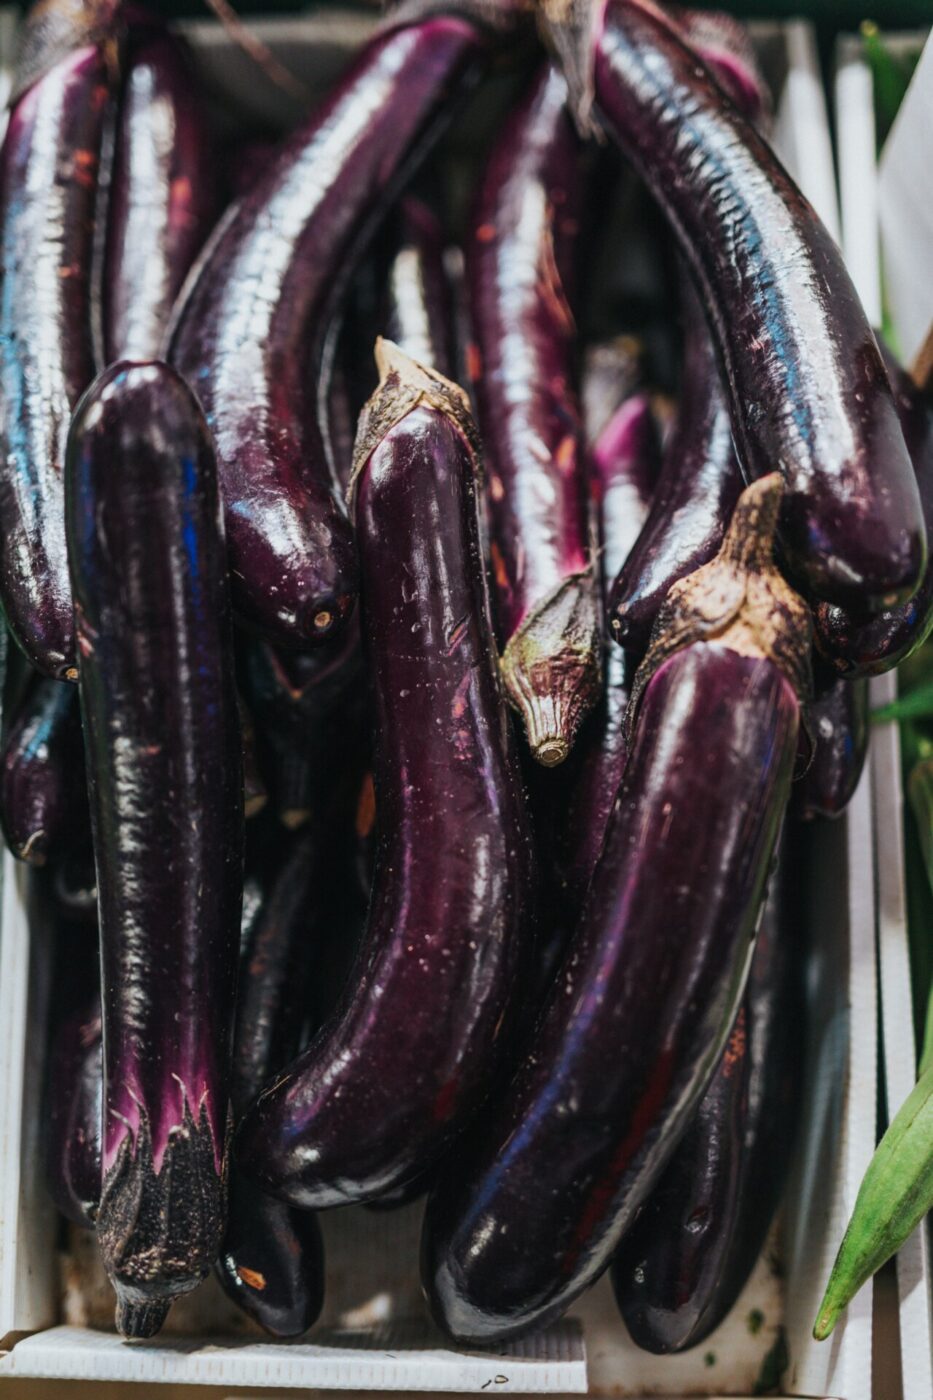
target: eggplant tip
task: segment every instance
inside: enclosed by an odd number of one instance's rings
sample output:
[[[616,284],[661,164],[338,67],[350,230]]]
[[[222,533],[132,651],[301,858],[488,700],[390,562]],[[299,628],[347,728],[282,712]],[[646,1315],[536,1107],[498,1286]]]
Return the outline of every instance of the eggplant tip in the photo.
[[[533,749],[533,756],[539,763],[546,767],[554,767],[564,762],[568,756],[570,747],[566,740],[556,736],[548,736]]]
[[[128,1340],[144,1340],[152,1338],[161,1330],[172,1305],[172,1299],[161,1297],[145,1299],[118,1297],[116,1306],[115,1319],[116,1327],[121,1336]]]

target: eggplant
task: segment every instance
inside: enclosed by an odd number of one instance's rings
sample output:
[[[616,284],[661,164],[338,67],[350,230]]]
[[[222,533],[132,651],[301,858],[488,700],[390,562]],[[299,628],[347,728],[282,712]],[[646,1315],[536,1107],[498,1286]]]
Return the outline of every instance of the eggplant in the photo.
[[[82,829],[88,828],[85,770],[78,699],[74,687],[42,676],[35,676],[5,735],[0,764],[0,822],[7,845],[16,858],[42,866]]]
[[[780,537],[784,556],[795,578],[816,598],[872,613],[907,600],[921,581],[926,557],[926,534],[920,499],[878,346],[836,245],[762,136],[734,105],[678,33],[674,22],[647,0],[578,0],[577,6],[550,0],[551,34],[567,54],[576,110],[582,120],[593,97],[599,119],[664,208],[700,292],[728,383],[733,430],[743,470],[752,481],[779,466],[786,484]],[[568,10],[583,22],[566,26]]]
[[[293,840],[247,933],[241,957],[230,1101],[238,1118],[271,1075],[295,1055],[304,1018],[312,959],[321,872],[317,858],[321,837],[313,828]],[[293,1209],[265,1194],[235,1167],[231,1174],[227,1228],[215,1273],[228,1296],[271,1335],[284,1338],[302,1335],[316,1320],[323,1302],[323,1243],[315,1215]]]
[[[387,299],[386,336],[411,358],[438,371],[448,379],[455,373],[452,292],[444,264],[444,231],[438,215],[426,200],[415,194],[408,194],[400,202],[394,228],[397,245],[389,266],[386,282]]]
[[[644,653],[657,613],[673,584],[710,560],[718,550],[742,488],[742,476],[734,446],[728,406],[716,356],[702,309],[691,286],[682,275],[683,361],[681,395],[672,433],[665,447],[663,463],[645,524],[615,579],[608,602],[611,632],[616,641],[637,657]]]
[[[843,812],[854,794],[864,766],[870,735],[870,705],[867,679],[851,680],[830,676],[817,690],[808,708],[808,734],[804,749],[804,769],[794,786],[794,810],[803,820],[818,816],[834,818]]]
[[[55,1205],[68,1220],[81,1227],[93,1228],[98,1213],[101,1185],[101,1136],[103,1105],[103,1059],[100,993],[66,1019],[57,1032],[50,1053],[47,1105],[46,1177]]]
[[[564,895],[575,921],[597,862],[627,758],[625,722],[631,676],[629,662],[619,647],[609,647],[605,659],[605,694],[581,735],[581,765],[561,821],[562,839],[558,858]],[[658,440],[650,399],[644,391],[634,392],[619,408],[591,449],[591,478],[599,516],[604,597],[648,518],[658,465]]]
[[[96,874],[89,826],[86,840],[81,836],[72,848],[67,850],[61,858],[55,862],[52,883],[55,901],[61,913],[78,921],[93,923],[96,930],[98,916],[97,903]]]
[[[533,757],[549,768],[565,761],[583,720],[600,695],[600,659],[598,587],[589,535],[582,425],[574,387],[575,324],[568,299],[581,202],[579,145],[566,105],[566,84],[558,69],[544,66],[500,135],[488,161],[473,216],[467,254],[473,345],[470,359],[488,467],[488,505],[497,617],[503,646],[500,666],[508,698],[521,717]]]
[[[531,861],[518,768],[497,674],[480,545],[477,509],[478,445],[465,396],[458,388],[382,341],[376,343],[381,385],[361,420],[352,488],[363,581],[363,631],[375,711],[376,864],[367,927],[354,971],[339,1007],[308,1048],[257,1100],[239,1127],[237,1161],[265,1189],[292,1205],[312,1209],[371,1199],[427,1171],[487,1095],[499,1066],[523,956]]]
[[[614,1258],[611,1277],[616,1298],[631,1337],[639,1347],[660,1354],[683,1351],[702,1342],[727,1316],[745,1285],[759,1255],[782,1195],[795,1137],[802,1063],[801,1026],[803,998],[802,965],[785,865],[779,860],[765,907],[744,998],[717,1069],[687,1133]]]
[[[635,336],[622,334],[587,347],[584,358],[581,395],[581,404],[588,447],[593,449],[617,412],[623,411],[626,403],[642,385],[644,374],[642,345]]]
[[[489,48],[488,30],[465,18],[438,16],[404,23],[404,16],[369,42],[330,96],[283,145],[266,174],[232,208],[207,245],[167,335],[168,358],[196,390],[216,441],[235,607],[243,619],[273,644],[297,647],[333,636],[349,618],[357,592],[357,563],[348,519],[337,492],[334,455],[326,433],[329,329],[360,248],[401,179],[427,151],[453,109],[453,98],[477,72]]]
[[[0,517],[0,595],[6,620],[18,644],[34,666],[53,678],[76,679],[74,627],[64,531],[63,464],[68,427],[76,402],[95,374],[91,272],[99,172],[110,91],[111,47],[108,43],[112,6],[88,3],[62,16],[36,5],[27,24],[7,130],[0,155]]]
[[[671,589],[650,649],[632,684],[630,752],[622,782],[577,928],[518,1069],[477,1130],[443,1166],[427,1204],[422,1241],[422,1280],[435,1320],[449,1337],[470,1345],[499,1342],[551,1321],[600,1275],[674,1151],[715,1069],[741,996],[776,839],[788,800],[810,652],[808,609],[780,576],[771,559],[782,481],[775,472],[744,491],[719,556]]]
[[[174,301],[218,214],[217,164],[193,68],[186,47],[167,30],[137,23],[131,27],[117,127],[113,170],[108,199],[108,219],[102,292],[105,361],[152,359],[158,353]]]
[[[822,656],[838,674],[850,678],[880,674],[900,664],[924,642],[933,628],[933,570],[928,566],[918,589],[909,601],[869,619],[836,606],[821,604],[814,612],[815,642]],[[902,427],[914,469],[928,531],[933,535],[933,395],[919,389],[889,355],[887,362]]]
[[[117,1294],[116,1326],[127,1337],[151,1336],[159,1329],[175,1296],[194,1288],[214,1263],[223,1233],[229,1073],[242,883],[243,777],[222,527],[212,442],[196,401],[176,372],[162,363],[120,363],[101,374],[82,399],[71,426],[66,465],[66,518],[80,660],[79,677],[99,899],[105,1073],[103,1179],[97,1230],[102,1259]]]

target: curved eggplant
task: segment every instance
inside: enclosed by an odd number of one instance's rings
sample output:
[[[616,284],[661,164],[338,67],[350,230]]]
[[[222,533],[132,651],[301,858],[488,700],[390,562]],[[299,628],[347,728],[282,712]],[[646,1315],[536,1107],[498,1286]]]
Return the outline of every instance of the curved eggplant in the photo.
[[[489,46],[485,29],[465,19],[439,16],[382,31],[368,43],[327,101],[283,145],[270,169],[232,209],[208,244],[169,333],[169,358],[198,393],[216,442],[235,607],[270,642],[297,647],[329,638],[347,621],[357,593],[357,565],[348,518],[337,494],[335,467],[326,429],[329,329],[359,249],[400,178],[426,152],[452,110],[452,99],[476,71]]]
[[[778,574],[770,558],[782,487],[774,473],[743,492],[719,557],[674,587],[660,616],[653,644],[633,684],[634,733],[623,780],[577,929],[518,1071],[476,1133],[445,1163],[428,1203],[422,1241],[422,1279],[436,1322],[455,1340],[476,1344],[502,1340],[551,1321],[606,1268],[621,1237],[667,1163],[714,1071],[739,1002],[779,827],[789,795],[810,646],[809,612]]]
[[[319,836],[315,829],[296,838],[276,874],[249,930],[241,956],[230,1102],[238,1119],[274,1071],[280,1069],[296,1052],[304,1018],[308,978],[314,953],[314,924],[321,872],[318,863]],[[298,1337],[312,1325],[323,1304],[323,1246],[318,1222],[312,1213],[296,1210],[266,1195],[234,1166],[230,1182],[227,1227],[215,1273],[226,1293],[265,1330],[276,1337]]]
[[[377,854],[368,925],[350,985],[333,1017],[299,1059],[256,1102],[239,1129],[236,1158],[265,1188],[297,1207],[318,1208],[371,1199],[429,1169],[488,1092],[500,1062],[523,951],[530,859],[519,774],[498,682],[479,541],[476,433],[462,391],[384,342],[376,344],[381,383],[361,422],[354,477],[355,517],[363,574],[363,626],[375,703]]]
[[[643,379],[643,347],[637,337],[623,334],[586,347],[581,392],[581,404],[587,441],[591,452],[617,412],[622,411],[626,403],[639,388]]]
[[[729,384],[733,430],[746,477],[756,479],[780,465],[786,484],[780,536],[786,561],[814,597],[872,613],[910,598],[921,578],[927,553],[920,499],[880,353],[838,248],[763,138],[731,102],[677,32],[676,24],[647,0],[584,0],[582,11],[593,23],[580,25],[575,38],[559,22],[569,7],[551,1],[555,41],[569,44],[577,110],[583,112],[594,95],[599,117],[662,205],[697,282]]]
[[[599,698],[600,668],[598,586],[589,538],[582,425],[574,388],[575,325],[567,298],[581,199],[578,140],[566,107],[566,84],[558,69],[545,66],[492,150],[474,213],[467,258],[474,344],[470,357],[488,470],[488,505],[499,630],[504,644],[500,665],[507,696],[522,718],[533,757],[549,768],[566,759],[583,719]]]
[[[66,515],[80,659],[80,686],[99,896],[105,1062],[104,1173],[97,1232],[102,1258],[117,1294],[117,1327],[127,1336],[150,1336],[159,1329],[175,1296],[196,1286],[214,1263],[223,1231],[229,1068],[242,885],[243,777],[222,529],[211,439],[192,392],[168,365],[118,363],[101,375],[82,400],[72,422],[66,468]]]
[[[850,678],[880,674],[900,664],[924,642],[933,628],[933,568],[928,566],[920,586],[907,603],[867,620],[838,607],[822,603],[814,612],[815,643],[822,656],[837,673]],[[914,470],[929,534],[933,539],[933,395],[919,389],[905,372],[888,355],[887,362],[902,427]]]
[[[622,779],[627,753],[625,717],[629,696],[630,671],[626,657],[618,647],[608,647],[605,659],[605,694],[580,737],[581,764],[562,822],[562,839],[558,856],[561,881],[575,920],[599,856],[612,808]],[[649,397],[645,392],[635,392],[619,408],[591,449],[591,476],[600,525],[604,595],[623,564],[648,517],[658,464],[658,439]]]
[[[58,852],[65,840],[74,841],[81,827],[89,828],[86,781],[78,698],[74,687],[37,675],[14,717],[4,740],[0,767],[0,820],[7,845],[15,857],[38,866]]]
[[[110,90],[109,52],[96,30],[99,6],[84,4],[77,30],[67,36],[73,48],[48,68],[40,52],[29,53],[29,33],[42,34],[44,6],[36,7],[26,34],[26,64],[36,64],[39,75],[24,87],[22,73],[0,157],[0,517],[0,594],[6,619],[17,642],[34,666],[51,677],[76,680],[74,625],[65,540],[62,473],[67,434],[73,408],[94,375],[91,272],[99,169]]]
[[[834,818],[843,812],[854,794],[865,762],[870,734],[870,705],[867,679],[830,678],[817,692],[808,707],[808,751],[805,759],[806,767],[794,786],[794,810],[803,820],[819,816]]]
[[[665,447],[662,467],[645,524],[613,583],[608,604],[612,637],[636,656],[644,653],[659,609],[673,584],[715,556],[742,489],[741,471],[733,444],[729,410],[717,360],[701,306],[687,278],[682,275],[683,361],[681,396],[671,436]]]
[[[795,1136],[802,1058],[800,1027],[803,1000],[802,969],[787,892],[781,888],[782,868],[779,862],[764,912],[744,998],[717,1070],[699,1106],[694,1121],[613,1260],[612,1278],[616,1299],[633,1340],[642,1348],[662,1355],[696,1346],[718,1326],[730,1311],[752,1271],[781,1198]]]
[[[439,217],[426,201],[409,193],[400,202],[396,222],[397,246],[389,266],[386,282],[387,299],[386,336],[411,358],[451,379],[454,370],[452,291],[444,264],[444,231]]]
[[[112,178],[108,198],[108,224],[102,286],[104,345],[107,364],[121,359],[145,361],[158,353],[174,301],[218,213],[217,164],[195,78],[185,46],[167,30],[131,25],[125,78],[120,103]]]
[[[101,1134],[103,1107],[103,1056],[100,997],[99,993],[61,1025],[52,1045],[49,1064],[46,1159],[46,1177],[53,1200],[63,1215],[74,1224],[88,1228],[94,1227],[99,1206],[101,1183]]]

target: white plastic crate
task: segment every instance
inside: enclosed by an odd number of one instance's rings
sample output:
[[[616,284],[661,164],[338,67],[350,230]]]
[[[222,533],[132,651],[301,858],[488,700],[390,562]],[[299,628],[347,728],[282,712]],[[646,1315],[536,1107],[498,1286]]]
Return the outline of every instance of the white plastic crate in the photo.
[[[418,1205],[387,1216],[353,1209],[322,1216],[328,1259],[328,1298],[323,1319],[304,1342],[278,1346],[234,1328],[217,1289],[208,1285],[174,1311],[201,1308],[202,1335],[164,1336],[149,1344],[128,1344],[90,1325],[62,1326],[52,1262],[53,1214],[43,1196],[36,1150],[38,1065],[30,1071],[29,1092],[19,1093],[28,1054],[42,1054],[42,989],[34,973],[45,961],[42,948],[29,947],[19,880],[6,856],[6,896],[0,933],[0,1080],[14,1089],[6,1095],[0,1147],[0,1203],[21,1199],[17,1216],[0,1211],[0,1332],[24,1333],[0,1359],[0,1376],[202,1383],[252,1391],[270,1387],[431,1391],[542,1391],[622,1396],[751,1396],[765,1357],[783,1331],[788,1349],[785,1395],[864,1400],[871,1397],[871,1289],[864,1290],[828,1344],[815,1344],[809,1335],[823,1285],[874,1141],[876,997],[870,791],[864,780],[845,819],[815,829],[815,863],[824,874],[813,891],[810,915],[820,941],[809,979],[809,1051],[801,1088],[805,1104],[798,1154],[780,1224],[730,1318],[699,1348],[681,1357],[657,1358],[636,1349],[627,1339],[605,1279],[573,1308],[569,1318],[535,1339],[493,1352],[461,1353],[447,1349],[427,1326],[417,1284]],[[787,161],[834,233],[838,227],[831,149],[811,30],[805,25],[753,27],[776,96],[777,140]],[[264,21],[252,27],[290,68],[317,90],[332,78],[369,21],[348,14],[326,22],[320,14],[307,20]],[[215,24],[199,22],[186,27],[214,92],[250,102],[252,114],[270,122],[296,115],[288,100],[249,65]]]

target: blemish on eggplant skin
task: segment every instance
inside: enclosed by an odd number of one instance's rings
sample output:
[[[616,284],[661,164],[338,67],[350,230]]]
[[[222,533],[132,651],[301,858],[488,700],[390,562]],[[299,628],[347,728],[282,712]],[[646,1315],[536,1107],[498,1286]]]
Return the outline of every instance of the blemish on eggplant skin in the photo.
[[[263,1291],[266,1286],[266,1281],[264,1275],[260,1272],[241,1265],[235,1269],[239,1279],[249,1287],[257,1291]]]
[[[765,1315],[761,1310],[756,1308],[750,1311],[747,1318],[747,1327],[750,1335],[755,1336],[761,1331],[765,1321]]]
[[[711,1351],[704,1354],[704,1363],[708,1368],[713,1367],[716,1363],[717,1358],[715,1353]]]

